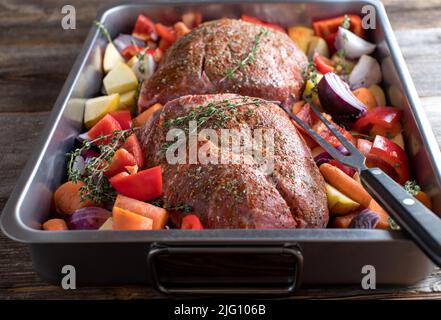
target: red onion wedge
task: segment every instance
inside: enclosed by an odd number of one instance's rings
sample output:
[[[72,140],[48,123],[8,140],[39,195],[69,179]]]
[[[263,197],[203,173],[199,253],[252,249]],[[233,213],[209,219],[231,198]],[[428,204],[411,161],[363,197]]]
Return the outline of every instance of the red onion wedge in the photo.
[[[347,127],[351,126],[353,122],[366,112],[366,106],[362,103],[354,96],[349,87],[338,75],[332,72],[329,72],[321,79],[318,85],[318,93],[321,104],[324,110],[331,115],[334,121]]]
[[[99,229],[104,222],[111,216],[111,212],[105,209],[98,207],[85,207],[75,211],[69,218],[68,223],[69,229],[74,230],[95,230]]]
[[[352,89],[356,89],[361,87],[365,87],[367,88],[371,86],[380,82],[382,78],[381,69],[379,64],[376,59],[366,55],[361,56],[361,57],[349,76],[349,84]]]
[[[376,45],[369,42],[363,39],[345,28],[339,27],[336,38],[334,44],[337,50],[344,50],[346,57],[352,59],[356,59],[362,56],[362,55],[366,55],[371,53],[376,49]]]
[[[114,44],[120,53],[128,46],[131,45],[135,45],[141,48],[143,48],[146,46],[144,42],[138,38],[131,36],[133,35],[123,34],[119,34],[113,41]]]
[[[348,228],[363,229],[375,229],[380,219],[378,215],[374,212],[369,210],[370,209],[364,209],[364,210],[360,212],[357,216],[353,218]]]

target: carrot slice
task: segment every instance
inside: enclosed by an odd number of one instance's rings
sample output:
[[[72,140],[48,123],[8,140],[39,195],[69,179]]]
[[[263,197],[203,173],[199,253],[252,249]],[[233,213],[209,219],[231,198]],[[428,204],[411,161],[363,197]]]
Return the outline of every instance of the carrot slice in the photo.
[[[137,116],[134,120],[133,118],[133,123],[134,127],[140,127],[146,123],[153,114],[153,113],[162,108],[162,105],[158,103],[156,103]]]
[[[423,204],[429,209],[432,209],[431,199],[430,198],[427,194],[428,193],[422,192],[424,191],[419,191],[415,197],[418,200]]]
[[[68,228],[66,222],[62,219],[51,219],[47,221],[42,225],[43,230],[49,231],[53,231],[68,230]]]
[[[364,207],[368,207],[372,199],[368,192],[356,181],[350,177],[338,168],[327,163],[325,163],[320,166],[320,171],[327,182],[331,185],[350,198],[357,202]]]
[[[64,214],[69,215],[78,209],[89,206],[98,206],[93,201],[86,199],[88,200],[81,201],[81,197],[80,188],[85,185],[84,182],[79,181],[76,183],[71,182],[73,181],[69,181],[58,187],[54,194],[54,201],[56,206],[60,213]]]
[[[165,209],[134,199],[118,194],[115,202],[114,206],[120,208],[130,211],[153,220],[153,229],[156,230],[163,229],[167,223],[169,215]]]
[[[114,206],[112,211],[113,217],[113,230],[152,230],[153,220],[148,218],[124,209],[120,208]]]
[[[358,215],[360,211],[355,211],[343,216],[337,216],[332,220],[331,224],[332,228],[348,228],[352,220]]]
[[[352,92],[357,99],[366,106],[367,110],[371,110],[377,106],[377,102],[375,97],[369,89],[365,88],[358,88]]]

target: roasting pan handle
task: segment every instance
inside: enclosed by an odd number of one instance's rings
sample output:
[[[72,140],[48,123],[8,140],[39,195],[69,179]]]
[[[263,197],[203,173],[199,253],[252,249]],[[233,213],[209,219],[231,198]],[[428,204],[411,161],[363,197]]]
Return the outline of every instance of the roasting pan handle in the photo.
[[[300,287],[302,275],[303,263],[303,256],[300,247],[296,244],[269,245],[259,246],[215,246],[211,245],[205,246],[172,246],[153,243],[147,256],[147,265],[152,285],[158,292],[168,295],[183,295],[190,294],[213,295],[234,294],[261,295],[285,295],[293,292]],[[283,270],[285,281],[280,281],[273,283],[270,281],[258,281],[245,285],[224,285],[222,280],[213,282],[213,277],[209,276],[205,277],[206,282],[198,280],[199,285],[189,282],[185,282],[177,285],[169,278],[166,284],[161,278],[161,265],[159,262],[161,258],[167,258],[166,265],[170,265],[176,262],[182,263],[188,255],[198,257],[202,257],[219,255],[240,258],[247,260],[245,257],[259,257],[266,256],[268,262],[275,258],[273,265],[257,265],[252,262],[246,267],[251,274],[256,268],[261,268],[260,272],[273,272],[275,268],[279,267],[278,259],[283,260],[287,268]],[[210,267],[202,261],[198,267]],[[248,270],[242,269],[242,274]],[[188,268],[191,268],[192,264],[188,264]]]

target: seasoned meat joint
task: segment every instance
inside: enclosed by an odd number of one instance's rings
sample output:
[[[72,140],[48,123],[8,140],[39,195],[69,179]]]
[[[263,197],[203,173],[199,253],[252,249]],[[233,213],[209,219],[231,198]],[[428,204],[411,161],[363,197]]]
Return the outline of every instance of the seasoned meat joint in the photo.
[[[288,36],[282,32],[240,20],[222,19],[205,23],[193,30],[168,49],[156,72],[148,80],[143,83],[138,106],[140,112],[158,102],[162,104],[181,96],[192,94],[223,93],[237,93],[243,95],[271,100],[289,104],[299,99],[304,82],[302,72],[307,63],[307,58]]]
[[[280,107],[264,100],[232,94],[216,94],[214,95],[189,95],[168,102],[162,110],[156,112],[142,129],[139,135],[147,167],[162,165],[163,175],[163,191],[164,201],[171,206],[177,206],[184,203],[190,205],[200,217],[202,224],[208,228],[325,228],[328,221],[328,211],[323,178],[314,162],[309,150],[288,117]],[[209,129],[221,136],[221,131],[227,129],[239,131],[245,127],[252,132],[258,129],[271,131],[273,135],[273,148],[268,150],[268,144],[261,142],[253,145],[253,151],[266,155],[272,150],[272,170],[268,171],[268,167],[261,166],[255,158],[246,160],[238,154],[241,161],[229,164],[217,163],[204,163],[198,158],[192,163],[188,156],[183,163],[170,164],[166,149],[171,147],[167,134],[172,129],[182,129],[187,138],[193,131],[186,129],[192,121],[196,123],[198,132],[204,129]],[[203,139],[198,135],[197,150],[206,150],[210,155],[229,156],[232,160],[238,152],[213,139]],[[190,149],[189,145],[185,145],[186,154]],[[253,137],[245,136],[244,141]],[[175,138],[171,143],[177,143]]]

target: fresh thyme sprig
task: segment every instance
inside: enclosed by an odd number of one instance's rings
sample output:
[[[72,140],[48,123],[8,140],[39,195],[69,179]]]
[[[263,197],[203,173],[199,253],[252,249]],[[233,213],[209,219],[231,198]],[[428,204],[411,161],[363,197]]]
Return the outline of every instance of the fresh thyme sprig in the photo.
[[[421,187],[417,184],[417,182],[413,180],[408,180],[410,181],[406,181],[406,184],[405,182],[404,187],[405,191],[409,193],[410,195],[415,196],[421,191]]]
[[[269,30],[265,28],[262,28],[260,32],[255,36],[253,45],[250,50],[246,57],[244,59],[237,62],[234,68],[228,70],[225,76],[220,80],[221,82],[228,78],[231,79],[233,78],[235,73],[239,70],[243,70],[244,69],[246,65],[253,63],[255,59],[255,55],[260,44],[263,38],[268,35]]]
[[[99,29],[106,38],[107,39],[109,43],[113,43],[112,38],[111,40],[110,34],[108,30],[100,21],[94,20],[94,23]]]
[[[104,173],[109,169],[112,158],[117,150],[133,132],[133,129],[128,129],[126,130],[116,130],[110,135],[102,135],[91,141],[87,141],[83,142],[83,146],[67,154],[69,158],[68,165],[68,179],[73,182],[83,181],[85,185],[80,188],[81,201],[90,200],[96,203],[104,203],[113,200],[115,196],[115,193]],[[90,149],[94,145],[98,146],[100,153],[97,157],[93,157],[88,160],[84,168],[84,174],[78,168],[74,168],[75,159],[85,151]],[[100,143],[110,138],[112,138],[108,144]]]
[[[341,25],[341,27],[343,27],[345,29],[349,29],[351,24],[350,19],[350,18],[346,13],[344,16],[344,19]]]

